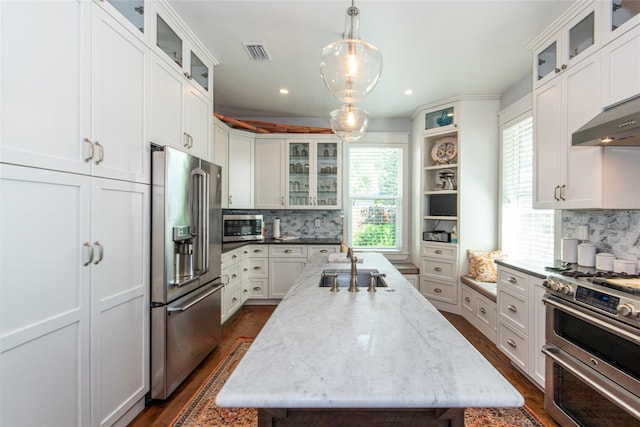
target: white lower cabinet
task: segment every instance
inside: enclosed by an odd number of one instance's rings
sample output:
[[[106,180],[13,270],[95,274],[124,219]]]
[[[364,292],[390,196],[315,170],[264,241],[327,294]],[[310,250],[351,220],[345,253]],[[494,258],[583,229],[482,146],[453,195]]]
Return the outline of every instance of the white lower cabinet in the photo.
[[[268,252],[268,247],[261,245],[249,245],[242,250],[244,255],[242,273],[242,296],[243,304],[248,298],[261,299],[268,298],[269,261]]]
[[[462,296],[461,306],[462,316],[466,319],[492,341],[495,343],[497,334],[496,329],[496,303],[478,292],[464,285],[461,285],[461,298]]]
[[[233,315],[242,304],[241,299],[241,268],[242,248],[238,248],[222,254],[222,258],[221,275],[224,286],[222,290],[222,299],[221,320],[223,323],[232,315]]]
[[[457,288],[457,245],[438,243],[427,243],[423,242],[421,246],[420,273],[420,279],[419,284],[421,293],[426,297],[431,300],[439,301],[451,304],[457,304],[458,297]]]
[[[143,401],[149,382],[149,276],[145,266],[149,264],[149,185],[0,164],[2,202],[0,219],[3,236],[1,242],[0,305],[0,425],[112,425],[122,418],[133,406]],[[38,401],[37,410],[32,405]]]
[[[294,281],[306,266],[308,258],[307,245],[269,245],[269,298],[283,298],[294,282]]]
[[[500,265],[498,269],[497,302],[497,314],[498,324],[497,347],[511,359],[512,363],[532,379],[537,386],[544,389],[544,357],[541,352],[545,339],[544,329],[545,313],[542,297],[544,290],[541,282],[545,279]]]

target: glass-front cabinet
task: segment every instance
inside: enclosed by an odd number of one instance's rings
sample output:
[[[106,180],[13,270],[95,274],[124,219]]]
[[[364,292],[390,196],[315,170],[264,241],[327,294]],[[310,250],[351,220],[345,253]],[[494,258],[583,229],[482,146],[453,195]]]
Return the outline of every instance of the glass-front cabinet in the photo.
[[[287,180],[287,207],[317,209],[336,209],[341,207],[340,193],[341,187],[340,182],[340,142],[304,140],[287,140],[288,167]]]

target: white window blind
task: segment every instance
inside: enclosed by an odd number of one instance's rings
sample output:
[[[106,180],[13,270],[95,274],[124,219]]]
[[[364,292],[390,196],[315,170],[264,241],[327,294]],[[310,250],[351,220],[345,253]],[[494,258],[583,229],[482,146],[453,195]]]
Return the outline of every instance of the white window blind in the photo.
[[[532,119],[531,116],[506,125],[502,129],[502,162],[501,223],[502,249],[511,259],[526,260],[552,260],[554,245],[554,210],[547,210],[533,209],[533,152]]]
[[[397,250],[402,249],[402,205],[403,149],[395,147],[363,146],[349,145],[348,186],[348,217],[351,246],[358,249]]]

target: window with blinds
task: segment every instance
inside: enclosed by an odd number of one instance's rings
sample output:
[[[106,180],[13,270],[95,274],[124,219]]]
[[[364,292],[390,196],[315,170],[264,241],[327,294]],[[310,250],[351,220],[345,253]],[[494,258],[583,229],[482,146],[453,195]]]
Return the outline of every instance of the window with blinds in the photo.
[[[403,148],[399,147],[364,146],[350,145],[348,159],[348,225],[351,246],[358,249],[393,250],[400,250],[402,246],[402,239],[403,157]]]
[[[533,152],[532,117],[528,116],[508,123],[502,127],[501,217],[501,248],[511,259],[526,260],[554,260],[554,210],[533,209]]]

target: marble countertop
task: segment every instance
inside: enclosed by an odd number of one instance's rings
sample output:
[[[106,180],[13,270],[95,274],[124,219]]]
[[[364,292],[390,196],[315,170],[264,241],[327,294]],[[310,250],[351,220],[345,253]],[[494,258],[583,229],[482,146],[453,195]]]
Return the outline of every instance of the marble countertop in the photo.
[[[551,261],[546,262],[540,261],[528,261],[514,260],[507,258],[496,260],[497,264],[512,268],[521,272],[545,279],[551,272],[545,268],[547,267],[553,267],[555,262]]]
[[[524,405],[524,399],[488,361],[380,254],[355,254],[365,260],[357,268],[375,268],[387,274],[388,288],[380,288],[374,293],[367,292],[365,287],[355,294],[342,287],[338,294],[318,286],[321,271],[325,268],[336,268],[337,264],[326,264],[327,255],[316,255],[284,298],[218,395],[216,402],[221,407],[289,408],[444,408],[467,407],[516,407]],[[349,268],[348,264],[342,264],[337,268]]]
[[[222,253],[227,252],[246,245],[254,244],[258,244],[299,245],[340,245],[341,241],[335,239],[313,238],[298,238],[296,239],[290,239],[286,240],[276,239],[266,239],[254,241],[230,242],[224,242],[222,245]]]

